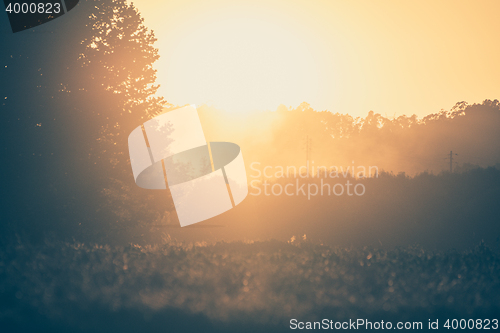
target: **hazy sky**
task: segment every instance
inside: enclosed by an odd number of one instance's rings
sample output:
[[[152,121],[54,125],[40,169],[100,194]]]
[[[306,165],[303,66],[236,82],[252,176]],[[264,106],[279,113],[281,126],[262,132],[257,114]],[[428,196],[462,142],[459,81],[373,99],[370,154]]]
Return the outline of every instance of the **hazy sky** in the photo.
[[[451,108],[457,101],[480,102],[485,99],[499,98],[500,86],[500,1],[329,1],[255,0],[246,1],[224,0],[172,0],[168,1],[136,0],[135,4],[143,15],[146,25],[155,31],[161,56],[157,66],[161,93],[170,103],[182,105],[188,103],[213,105],[228,111],[275,110],[279,104],[296,107],[305,100],[315,109],[365,116],[370,110],[389,116],[414,113],[420,116]]]

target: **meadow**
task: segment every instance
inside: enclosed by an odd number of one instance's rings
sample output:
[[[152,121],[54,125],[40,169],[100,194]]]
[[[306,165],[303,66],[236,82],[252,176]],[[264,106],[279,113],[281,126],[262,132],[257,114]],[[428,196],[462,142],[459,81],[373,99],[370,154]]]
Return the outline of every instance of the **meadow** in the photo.
[[[447,319],[492,319],[500,313],[500,254],[482,243],[467,251],[432,251],[414,246],[398,247],[389,250],[372,247],[345,248],[328,246],[297,237],[288,241],[193,243],[166,242],[155,246],[128,245],[115,247],[73,242],[48,241],[35,245],[18,238],[0,248],[0,321],[3,332],[273,332],[290,331],[290,320],[294,318],[299,321],[364,319],[374,321],[412,322],[421,321],[425,329],[429,319],[440,319],[440,326]]]

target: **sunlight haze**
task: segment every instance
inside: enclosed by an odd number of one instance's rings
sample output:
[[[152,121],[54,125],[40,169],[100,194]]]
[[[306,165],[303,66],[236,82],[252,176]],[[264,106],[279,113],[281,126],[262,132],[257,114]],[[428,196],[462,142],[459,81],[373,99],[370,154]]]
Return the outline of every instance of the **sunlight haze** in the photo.
[[[138,0],[134,2],[145,19],[145,24],[156,32],[161,58],[157,63],[159,91],[171,104],[206,104],[232,112],[259,110],[275,110],[280,104],[296,107],[305,100],[315,109],[364,116],[371,110],[387,116],[416,114],[420,117],[444,109],[450,109],[457,101],[477,102],[498,97],[500,68],[500,45],[497,41],[500,24],[495,14],[499,12],[500,1],[484,1],[472,3],[452,1],[435,2],[367,1],[201,1],[197,0],[169,1]]]

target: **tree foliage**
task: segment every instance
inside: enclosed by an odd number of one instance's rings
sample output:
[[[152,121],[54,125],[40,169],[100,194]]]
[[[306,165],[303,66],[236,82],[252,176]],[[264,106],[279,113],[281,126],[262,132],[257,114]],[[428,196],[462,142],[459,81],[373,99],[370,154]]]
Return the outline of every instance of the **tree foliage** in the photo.
[[[113,123],[120,123],[134,121],[143,121],[160,112],[165,103],[162,97],[155,97],[159,85],[155,84],[156,78],[156,71],[153,67],[153,63],[159,59],[158,49],[153,46],[157,40],[153,32],[144,25],[144,21],[133,4],[127,4],[125,0],[115,0],[107,2],[98,2],[95,7],[95,11],[89,18],[90,36],[81,41],[84,49],[79,58],[82,67],[90,77],[92,83],[89,91],[101,90],[107,92],[116,105],[116,109],[111,111],[109,115]]]
[[[145,121],[160,113],[167,104],[163,98],[156,95],[159,86],[156,82],[156,71],[153,66],[159,58],[158,50],[154,45],[157,40],[153,32],[146,27],[143,19],[135,6],[122,0],[95,1],[77,49],[74,53],[75,57],[68,69],[67,82],[60,91],[67,104],[75,113],[73,120],[80,124],[77,131],[79,163],[75,168],[82,181],[78,185],[86,189],[83,200],[95,211],[105,213],[98,219],[105,220],[113,220],[120,229],[124,227],[123,222],[138,223],[140,219],[153,221],[161,218],[160,209],[151,209],[150,203],[160,201],[158,197],[146,192],[135,186],[129,161],[127,138],[131,131]],[[164,204],[163,211],[168,211]]]
[[[159,86],[155,84],[156,78],[156,71],[153,67],[154,62],[159,59],[158,49],[153,46],[156,41],[155,34],[144,25],[144,20],[135,7],[124,0],[96,2],[95,9],[89,18],[86,35],[82,42],[78,60],[78,86],[79,99],[87,108],[84,115],[92,117],[93,128],[91,130],[100,142],[97,158],[101,158],[115,166],[120,163],[121,169],[126,168],[126,139],[131,130],[153,116],[159,113],[166,104],[163,98],[155,95]]]

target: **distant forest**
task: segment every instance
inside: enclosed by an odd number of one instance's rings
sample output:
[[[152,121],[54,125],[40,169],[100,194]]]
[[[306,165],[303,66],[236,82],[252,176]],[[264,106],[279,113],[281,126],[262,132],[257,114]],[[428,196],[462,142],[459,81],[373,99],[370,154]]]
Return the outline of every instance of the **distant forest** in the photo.
[[[305,102],[294,109],[281,106],[275,111],[259,112],[244,116],[233,115],[204,106],[199,109],[205,121],[207,136],[216,141],[231,141],[241,143],[247,165],[256,160],[263,165],[299,166],[306,164],[307,155],[316,165],[333,166],[347,166],[351,165],[376,166],[381,170],[397,173],[404,172],[409,175],[414,175],[424,171],[436,173],[450,169],[449,154],[453,150],[453,170],[460,172],[479,167],[500,166],[500,104],[498,100],[486,100],[482,103],[469,105],[465,102],[459,102],[448,111],[443,110],[420,119],[416,115],[410,116],[404,115],[390,119],[372,111],[364,118],[350,116],[347,109],[346,114],[314,110]]]

